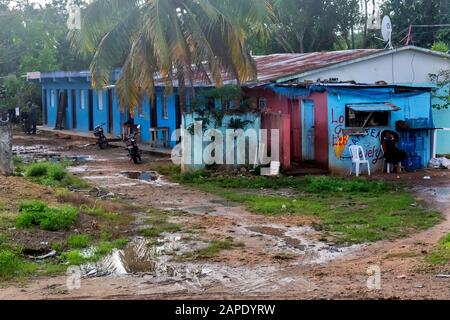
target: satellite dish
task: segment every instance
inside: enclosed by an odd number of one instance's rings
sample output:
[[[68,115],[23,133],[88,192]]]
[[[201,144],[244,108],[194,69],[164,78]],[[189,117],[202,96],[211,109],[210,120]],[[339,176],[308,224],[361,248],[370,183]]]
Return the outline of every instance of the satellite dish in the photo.
[[[393,31],[392,24],[391,20],[389,16],[384,16],[382,21],[381,30],[382,36],[384,41],[389,43],[388,44],[389,48],[392,48],[392,33]]]

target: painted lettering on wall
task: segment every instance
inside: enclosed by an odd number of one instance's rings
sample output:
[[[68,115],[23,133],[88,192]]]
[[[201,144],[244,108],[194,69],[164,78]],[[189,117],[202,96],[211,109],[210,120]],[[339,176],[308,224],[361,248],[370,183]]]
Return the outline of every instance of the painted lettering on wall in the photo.
[[[345,130],[345,116],[337,114],[333,108],[331,111],[331,127],[332,137],[331,142],[337,159],[346,160],[351,159],[349,152],[345,152],[348,146],[355,145],[361,145],[365,151],[365,157],[373,163],[371,164],[376,164],[383,158],[383,154],[380,141],[381,133],[384,129],[378,128],[364,128],[365,134],[359,135],[348,135]]]

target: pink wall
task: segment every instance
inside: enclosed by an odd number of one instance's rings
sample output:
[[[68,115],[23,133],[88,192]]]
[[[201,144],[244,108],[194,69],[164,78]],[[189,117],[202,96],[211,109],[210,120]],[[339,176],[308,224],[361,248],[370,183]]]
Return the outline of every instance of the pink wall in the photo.
[[[317,164],[319,164],[322,169],[328,169],[329,161],[328,131],[328,101],[326,92],[320,93],[316,92],[311,94],[312,95],[308,98],[314,101],[315,117],[315,156]]]
[[[315,154],[316,162],[321,168],[328,169],[328,158],[329,154],[328,143],[328,116],[327,93],[312,93],[309,97],[303,98],[291,98],[283,95],[277,94],[271,90],[257,88],[255,89],[247,89],[243,91],[247,96],[254,97],[262,97],[267,99],[267,113],[275,113],[283,115],[282,120],[276,122],[270,121],[266,121],[266,126],[263,120],[262,129],[268,129],[275,128],[276,125],[280,131],[281,141],[280,160],[284,169],[289,169],[291,166],[291,157],[292,153],[291,146],[291,115],[290,104],[297,103],[303,99],[308,100],[313,100],[315,108]],[[301,151],[301,141],[299,147]],[[301,128],[301,120],[299,125]]]

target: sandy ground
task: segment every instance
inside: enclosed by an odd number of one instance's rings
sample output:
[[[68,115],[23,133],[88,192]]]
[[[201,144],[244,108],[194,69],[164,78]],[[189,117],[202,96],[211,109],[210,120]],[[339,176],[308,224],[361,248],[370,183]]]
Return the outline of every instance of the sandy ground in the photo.
[[[51,138],[39,135],[35,137],[16,137],[15,146],[41,145],[43,149],[68,156],[87,156],[92,160],[72,169],[74,173],[85,178],[95,185],[104,188],[134,204],[184,212],[182,216],[176,218],[177,222],[199,229],[198,238],[203,240],[222,239],[229,237],[244,244],[242,248],[226,251],[211,260],[176,263],[162,261],[153,272],[126,274],[112,274],[102,277],[82,277],[80,289],[67,290],[67,276],[34,279],[27,284],[0,289],[0,299],[209,299],[213,298],[246,299],[256,298],[287,299],[450,299],[450,279],[435,276],[449,269],[431,269],[424,263],[424,255],[432,250],[439,238],[450,231],[450,174],[445,171],[431,171],[409,174],[379,176],[374,179],[392,179],[413,186],[418,196],[442,211],[446,218],[442,224],[408,238],[346,248],[339,248],[318,241],[320,234],[307,226],[313,220],[302,217],[266,217],[252,214],[236,204],[230,203],[217,196],[168,182],[163,178],[151,182],[129,179],[120,174],[126,171],[143,171],[151,169],[156,164],[165,163],[168,159],[146,156],[143,165],[135,166],[129,162],[123,149],[118,148],[101,151],[83,142]],[[379,269],[381,273],[380,289],[369,290],[367,286],[369,268]],[[431,176],[431,180],[424,180],[423,176]]]

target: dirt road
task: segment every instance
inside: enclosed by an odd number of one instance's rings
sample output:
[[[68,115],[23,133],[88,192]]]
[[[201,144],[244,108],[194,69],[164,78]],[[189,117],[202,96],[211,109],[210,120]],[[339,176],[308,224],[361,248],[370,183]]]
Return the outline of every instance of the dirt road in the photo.
[[[168,159],[146,156],[144,164],[136,167],[128,161],[125,151],[119,148],[99,151],[94,147],[68,140],[57,140],[44,136],[31,137],[16,137],[15,144],[26,155],[30,145],[42,145],[31,153],[34,157],[41,150],[59,155],[81,157],[86,160],[82,165],[71,168],[72,172],[88,180],[92,184],[141,207],[152,207],[184,213],[173,217],[174,221],[195,231],[187,237],[185,232],[164,237],[157,246],[158,255],[148,255],[149,246],[142,245],[143,239],[134,239],[130,248],[131,259],[144,259],[148,264],[139,264],[139,272],[125,272],[116,266],[100,277],[98,273],[83,276],[80,289],[67,290],[67,276],[34,279],[26,285],[0,289],[0,299],[142,299],[221,298],[324,299],[380,298],[397,299],[421,298],[432,299],[450,299],[450,279],[436,277],[438,270],[425,268],[424,255],[432,250],[439,238],[450,231],[450,176],[447,172],[433,175],[431,180],[423,180],[423,175],[402,175],[401,180],[415,182],[417,195],[440,209],[447,219],[441,224],[409,238],[396,241],[384,241],[372,244],[340,248],[319,241],[320,234],[308,226],[312,218],[298,217],[268,217],[251,214],[241,207],[213,195],[172,183],[150,171],[159,163],[163,164]],[[197,247],[204,241],[218,240],[230,238],[244,246],[223,252],[210,260],[175,262],[170,259],[174,251],[187,251]],[[381,270],[381,290],[369,290],[367,285],[369,267]],[[145,212],[136,212],[136,227],[146,219]]]

